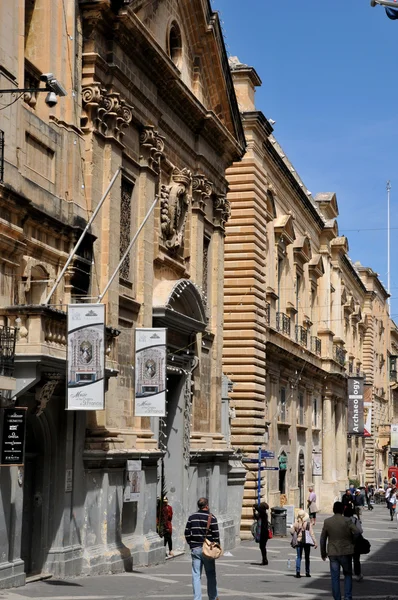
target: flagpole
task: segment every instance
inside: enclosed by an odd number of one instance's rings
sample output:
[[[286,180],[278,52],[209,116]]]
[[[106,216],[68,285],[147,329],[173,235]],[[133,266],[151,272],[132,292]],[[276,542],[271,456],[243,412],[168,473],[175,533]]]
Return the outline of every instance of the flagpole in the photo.
[[[389,179],[386,184],[387,196],[387,291],[390,295],[390,197],[391,185]],[[388,299],[388,304],[390,307],[390,296]]]

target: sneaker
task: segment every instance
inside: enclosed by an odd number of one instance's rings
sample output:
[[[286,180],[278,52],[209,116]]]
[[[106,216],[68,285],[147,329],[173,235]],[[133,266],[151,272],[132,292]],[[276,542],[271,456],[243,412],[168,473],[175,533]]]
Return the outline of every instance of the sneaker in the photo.
[[[295,577],[297,578],[301,578],[301,574],[298,572],[297,571]]]
[[[357,582],[361,582],[364,578],[362,574],[361,574],[357,576],[356,575],[356,580]]]

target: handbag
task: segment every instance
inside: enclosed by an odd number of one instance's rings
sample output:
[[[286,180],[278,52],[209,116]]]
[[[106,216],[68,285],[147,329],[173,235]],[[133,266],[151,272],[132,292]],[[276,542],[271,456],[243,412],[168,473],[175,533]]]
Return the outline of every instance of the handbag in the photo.
[[[268,539],[272,539],[273,537],[273,532],[271,524],[268,524]]]
[[[361,534],[356,538],[355,542],[354,549],[355,554],[368,554],[370,551],[371,545],[369,541]]]
[[[298,539],[298,534],[296,530],[295,530],[292,535],[292,538],[290,544],[292,548],[297,548],[298,544],[299,546]]]
[[[314,546],[314,542],[311,535],[310,530],[310,523],[308,523],[306,528],[305,531],[305,541],[304,543],[311,546]]]
[[[318,508],[316,503],[315,502],[311,502],[309,508],[309,512],[312,513],[316,513],[318,512]]]
[[[203,543],[202,550],[203,555],[208,558],[213,559],[218,559],[222,554],[222,549],[219,543],[208,540],[207,537],[210,527],[212,515],[209,513],[205,535],[205,539]]]

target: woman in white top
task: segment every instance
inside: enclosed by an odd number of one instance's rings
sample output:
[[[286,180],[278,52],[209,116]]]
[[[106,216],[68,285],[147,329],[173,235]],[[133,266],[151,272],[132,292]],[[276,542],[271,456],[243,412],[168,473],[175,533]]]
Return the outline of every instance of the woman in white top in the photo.
[[[295,532],[297,535],[297,544],[296,548],[297,552],[296,565],[296,579],[301,577],[300,571],[303,551],[304,549],[305,561],[306,577],[311,577],[310,572],[310,553],[311,547],[317,548],[317,544],[312,525],[309,520],[309,515],[303,510],[298,510],[296,521],[290,529],[292,536]]]

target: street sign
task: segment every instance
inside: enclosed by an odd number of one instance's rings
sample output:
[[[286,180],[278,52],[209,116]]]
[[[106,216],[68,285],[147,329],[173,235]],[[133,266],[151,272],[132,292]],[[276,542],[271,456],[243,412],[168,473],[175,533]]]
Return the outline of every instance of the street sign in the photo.
[[[279,467],[265,466],[266,467],[261,467],[261,470],[278,471],[279,469]]]
[[[265,450],[261,450],[261,458],[264,459],[273,459],[275,458],[275,454],[273,451]]]
[[[16,408],[6,408],[2,409],[3,424],[2,429],[1,453],[0,466],[23,466],[24,462],[24,452],[25,432],[27,407],[18,407]]]

